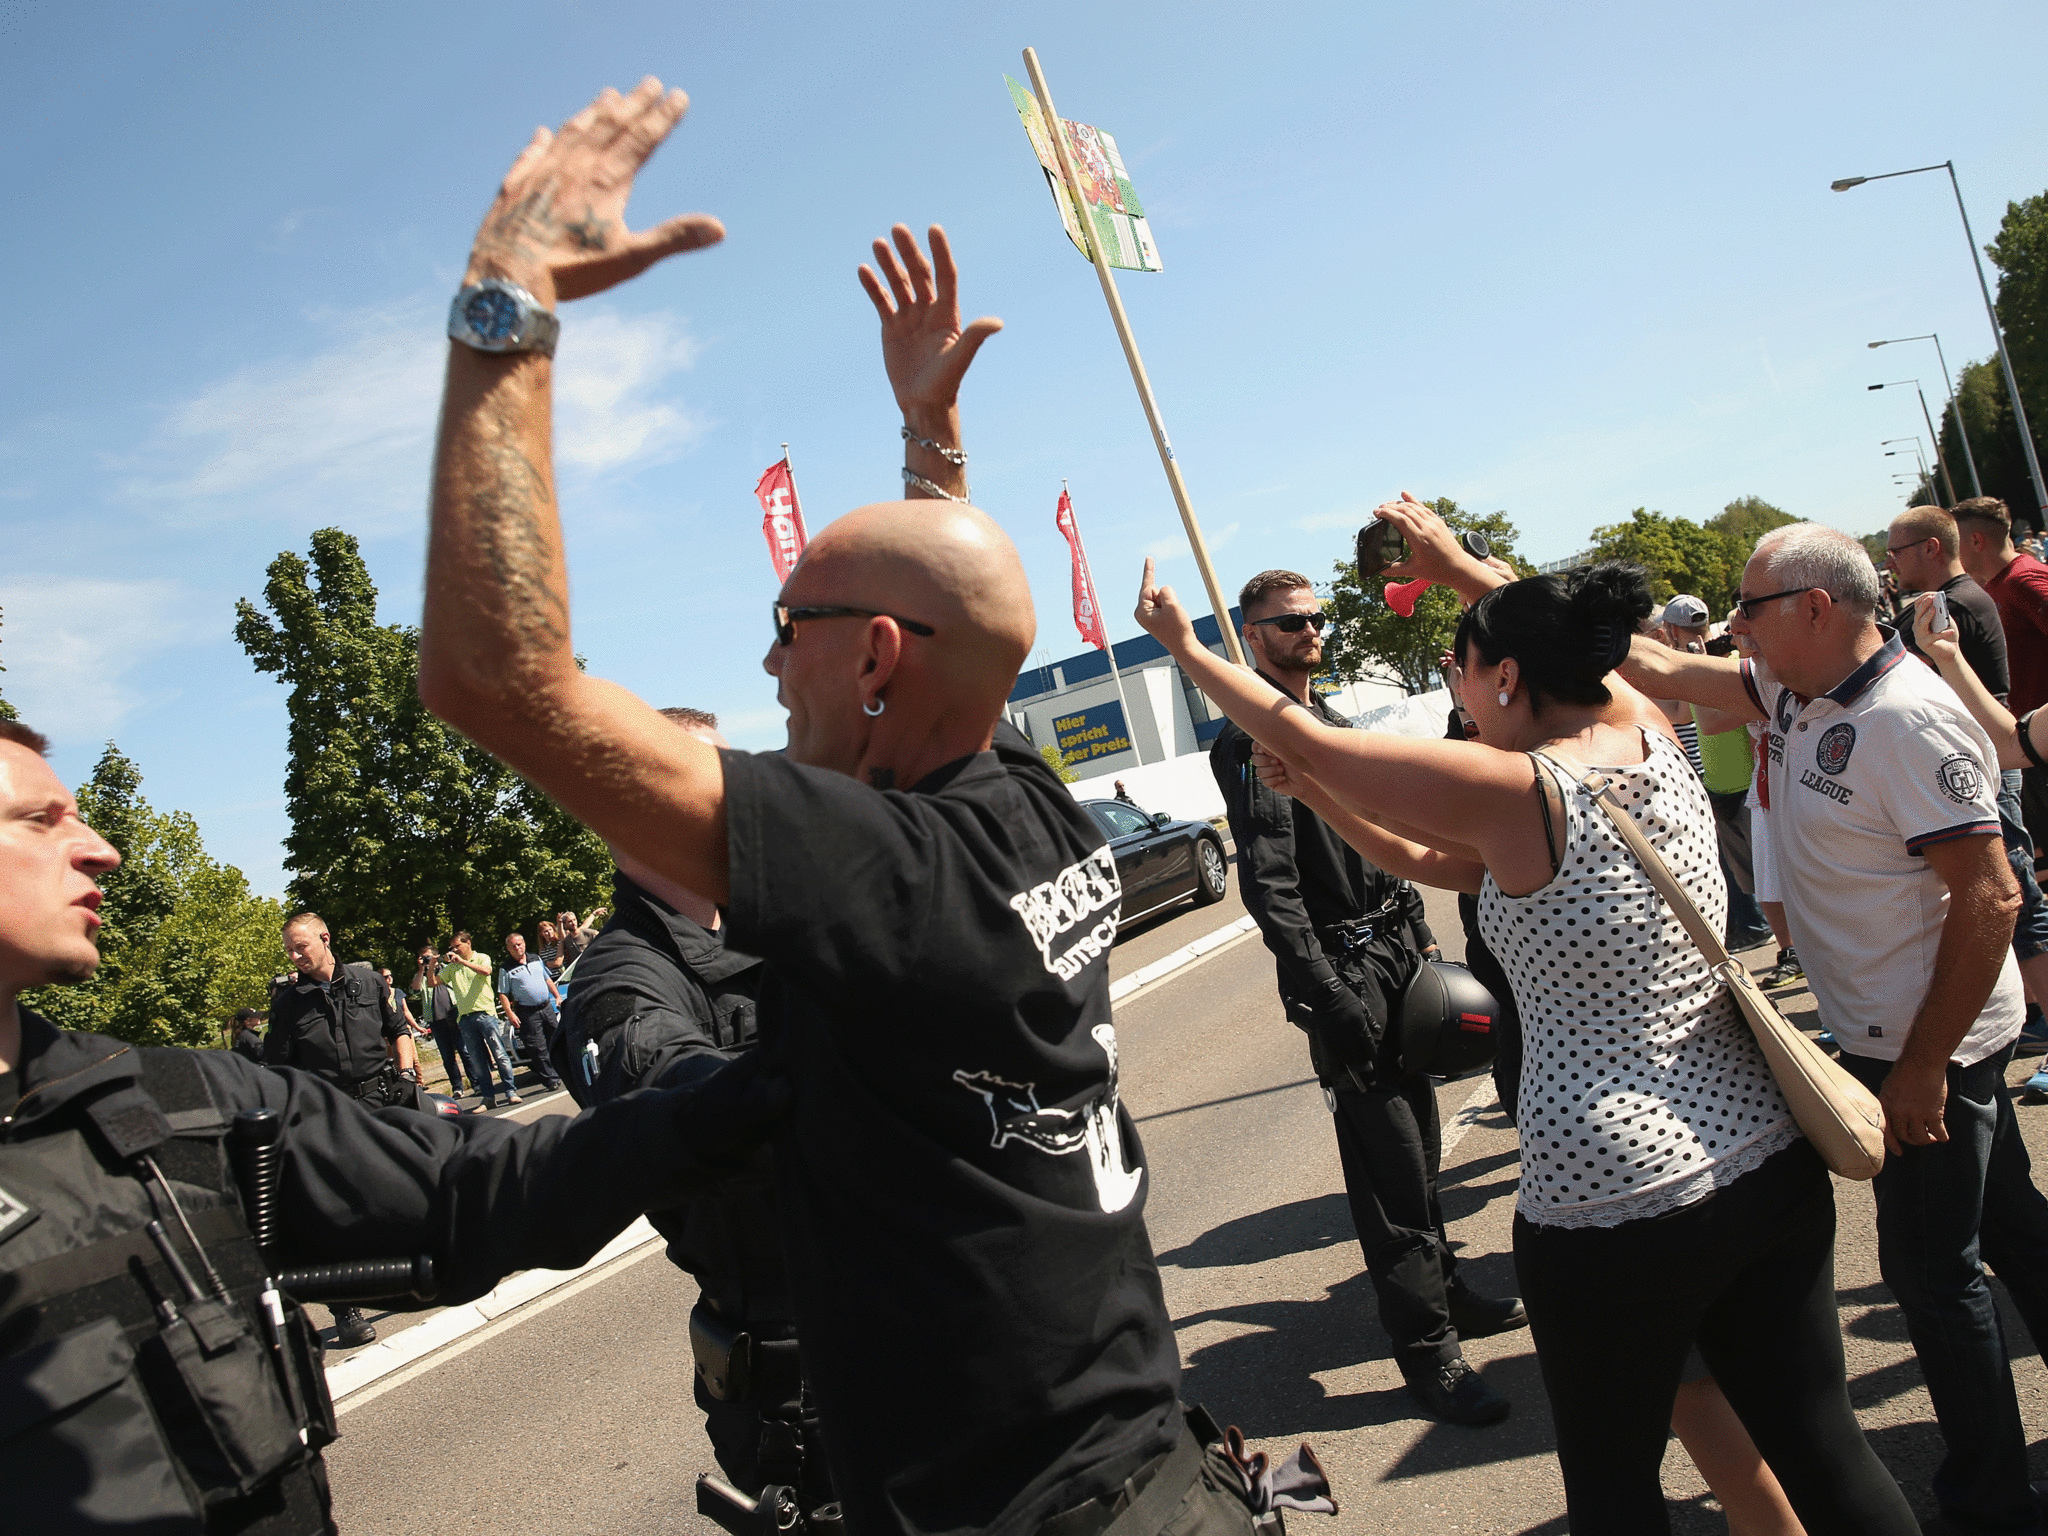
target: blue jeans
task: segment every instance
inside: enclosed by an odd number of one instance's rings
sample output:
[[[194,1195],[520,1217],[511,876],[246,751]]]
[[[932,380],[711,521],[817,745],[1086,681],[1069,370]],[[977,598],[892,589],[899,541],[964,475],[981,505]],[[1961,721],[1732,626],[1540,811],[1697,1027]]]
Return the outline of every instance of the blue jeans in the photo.
[[[462,1015],[459,1022],[465,1055],[474,1084],[487,1102],[494,1105],[496,1098],[491,1086],[490,1065],[495,1060],[507,1096],[514,1094],[514,1071],[494,1015],[479,1011]]]
[[[2024,904],[2016,924],[2012,946],[2017,959],[2024,962],[2048,950],[2048,899],[2044,897],[2035,875],[2032,839],[2023,822],[2021,802],[2022,774],[2019,770],[2002,771],[1998,807],[2008,860],[2019,883]]]
[[[2013,1148],[2024,1154],[2002,1080],[2009,1050],[1968,1067],[1948,1066],[1945,1122],[1949,1139],[1888,1156],[1874,1182],[1881,1275],[1901,1306],[1948,1451],[1933,1480],[1934,1495],[1951,1527],[1960,1532],[2040,1532],[2044,1527],[2029,1484],[2027,1445],[1995,1304],[1983,1269],[1980,1230],[1993,1222],[1986,1188],[2001,1190],[2001,1209],[2009,1203]],[[1892,1063],[1843,1053],[1843,1067],[1874,1092],[1879,1091]],[[2028,1247],[2048,1241],[2048,1223],[2022,1240],[2002,1233],[2009,1265]],[[2033,1247],[2032,1263],[2048,1262],[2048,1247]]]

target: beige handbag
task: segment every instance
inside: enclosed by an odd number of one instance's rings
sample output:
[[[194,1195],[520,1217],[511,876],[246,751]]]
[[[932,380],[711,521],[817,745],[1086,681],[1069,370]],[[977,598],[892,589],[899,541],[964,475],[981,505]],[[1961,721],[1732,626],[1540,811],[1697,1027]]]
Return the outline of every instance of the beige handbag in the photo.
[[[1625,809],[1610,797],[1611,782],[1595,769],[1580,779],[1543,753],[1542,760],[1583,787],[1605,813],[1719,977],[1727,985],[1753,1033],[1798,1126],[1834,1173],[1852,1180],[1870,1180],[1881,1170],[1886,1156],[1883,1111],[1876,1097],[1810,1038],[1787,1021],[1747,971],[1728,954],[1725,945]]]

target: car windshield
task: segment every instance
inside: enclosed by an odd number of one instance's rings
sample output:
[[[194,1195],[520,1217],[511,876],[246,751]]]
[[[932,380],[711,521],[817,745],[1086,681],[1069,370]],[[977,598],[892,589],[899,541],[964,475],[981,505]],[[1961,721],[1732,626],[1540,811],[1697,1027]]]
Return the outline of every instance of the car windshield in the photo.
[[[1126,805],[1110,803],[1096,803],[1089,808],[1110,838],[1115,838],[1150,830],[1151,823],[1144,813]]]

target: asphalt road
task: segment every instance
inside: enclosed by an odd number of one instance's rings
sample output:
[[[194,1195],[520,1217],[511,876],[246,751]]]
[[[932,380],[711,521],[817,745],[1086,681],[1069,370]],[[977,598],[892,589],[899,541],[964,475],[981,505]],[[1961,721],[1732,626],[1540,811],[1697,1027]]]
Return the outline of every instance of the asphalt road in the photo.
[[[1297,1515],[1295,1530],[1337,1536],[1388,1529],[1549,1536],[1566,1531],[1549,1417],[1527,1332],[1472,1342],[1466,1354],[1515,1405],[1504,1425],[1475,1431],[1430,1423],[1404,1393],[1361,1266],[1327,1118],[1300,1036],[1280,1016],[1269,955],[1254,934],[1127,998],[1117,1007],[1123,1097],[1139,1123],[1152,1176],[1147,1217],[1186,1366],[1184,1393],[1278,1456],[1309,1439],[1330,1471],[1344,1509],[1333,1521]],[[693,1475],[714,1465],[690,1396],[686,1320],[695,1290],[653,1244],[555,1293],[343,1405],[343,1438],[328,1453],[340,1527],[353,1536],[435,1529],[647,1536],[717,1529],[693,1512]],[[1898,1312],[1878,1278],[1868,1187],[1838,1182],[1838,1287],[1853,1397],[1875,1445],[1925,1519],[1940,1442]],[[1510,1225],[1518,1173],[1517,1145],[1483,1075],[1441,1085],[1438,1098],[1453,1145],[1444,1160],[1445,1212],[1462,1265],[1480,1290],[1511,1292]],[[1234,890],[1222,905],[1146,920],[1121,938],[1111,973],[1120,978],[1243,915]],[[2007,1309],[2015,1375],[2040,1477],[2048,1474],[2048,1377],[2026,1331]],[[1722,1532],[1727,1526],[1675,1440],[1663,1466],[1675,1532]],[[1431,916],[1450,955],[1463,949],[1453,901],[1431,892]],[[2020,1110],[2036,1161],[2048,1158],[2048,1110]],[[1803,989],[1780,1001],[1794,1016],[1813,1007]],[[562,1112],[564,1098],[517,1114]]]

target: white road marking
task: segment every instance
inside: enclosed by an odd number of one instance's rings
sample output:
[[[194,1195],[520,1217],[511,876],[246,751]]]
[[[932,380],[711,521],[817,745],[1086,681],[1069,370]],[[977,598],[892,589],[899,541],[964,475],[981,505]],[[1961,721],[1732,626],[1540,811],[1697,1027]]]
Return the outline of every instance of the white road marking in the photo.
[[[1477,1081],[1472,1093],[1444,1130],[1441,1143],[1440,1167],[1447,1165],[1451,1152],[1476,1122],[1496,1104],[1498,1096],[1490,1075],[1482,1075]]]
[[[642,1216],[581,1267],[571,1270],[531,1270],[509,1279],[484,1296],[466,1304],[444,1310],[428,1320],[395,1333],[326,1369],[328,1385],[338,1414],[364,1403],[428,1368],[476,1346],[495,1333],[535,1315],[600,1279],[596,1272],[619,1259],[645,1257],[654,1252],[661,1237]]]
[[[1166,980],[1193,965],[1216,956],[1256,932],[1254,919],[1248,915],[1204,935],[1112,983],[1110,987],[1110,1000],[1114,1006],[1150,991]]]

